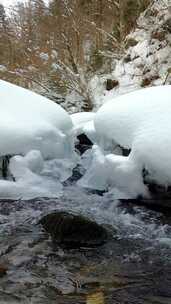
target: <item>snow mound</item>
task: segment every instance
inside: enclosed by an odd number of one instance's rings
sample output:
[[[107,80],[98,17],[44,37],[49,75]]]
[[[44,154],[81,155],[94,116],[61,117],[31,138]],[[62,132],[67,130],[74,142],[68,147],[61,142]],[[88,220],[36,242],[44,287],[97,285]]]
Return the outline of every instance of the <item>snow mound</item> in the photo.
[[[19,198],[28,199],[36,197],[58,197],[62,192],[62,182],[71,176],[73,167],[75,166],[76,158],[74,150],[74,139],[72,133],[73,127],[72,120],[65,110],[50,100],[30,91],[4,81],[0,81],[0,158],[3,176],[3,157],[7,155],[10,160],[9,165],[8,180],[0,179],[0,198]]]
[[[152,119],[154,125],[155,121],[161,125],[163,124],[163,116],[165,120],[166,119],[171,117],[171,86],[159,86],[139,90],[114,98],[112,98],[100,108],[95,117],[94,122],[95,127],[97,134],[102,137],[109,138],[107,139],[116,141],[117,143],[125,148],[132,148],[133,142],[137,137],[137,133],[140,134],[142,127],[145,128],[144,123],[149,123]],[[150,133],[150,125],[146,131],[145,135],[150,136],[155,135]],[[142,131],[143,135],[145,133]],[[154,143],[155,147],[157,145]]]
[[[148,88],[129,93],[110,100],[102,106],[96,114],[94,120],[94,125],[98,140],[98,143],[93,150],[93,154],[91,164],[85,175],[80,182],[82,186],[91,187],[95,186],[100,190],[111,187],[115,187],[129,196],[127,197],[136,197],[139,195],[147,196],[148,192],[146,187],[143,182],[143,170],[145,169],[149,174],[149,179],[153,180],[158,183],[166,186],[171,184],[171,143],[170,139],[171,135],[171,86],[161,86]],[[106,150],[106,147],[112,147],[113,142],[125,148],[130,148],[131,152],[128,157],[115,155],[111,149]]]
[[[64,153],[66,153],[69,139],[68,138],[70,131],[72,128],[72,121],[68,114],[58,105],[42,96],[25,89],[1,80],[0,81],[0,128],[1,132],[0,147],[0,156],[8,154],[14,155],[15,154],[25,154],[29,151],[35,149],[41,151],[43,157],[48,158],[60,157]]]

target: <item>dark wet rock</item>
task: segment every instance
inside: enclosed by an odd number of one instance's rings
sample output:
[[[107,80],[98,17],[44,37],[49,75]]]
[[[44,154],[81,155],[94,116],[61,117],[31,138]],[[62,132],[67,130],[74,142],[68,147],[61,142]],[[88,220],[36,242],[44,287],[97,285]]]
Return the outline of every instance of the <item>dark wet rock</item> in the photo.
[[[155,183],[150,180],[149,172],[145,169],[144,168],[142,172],[143,180],[144,184],[147,186],[150,196],[149,198],[139,197],[135,199],[121,199],[120,202],[125,204],[130,205],[144,206],[151,210],[158,211],[165,213],[168,213],[168,215],[171,215],[171,186],[167,187],[167,188],[161,185],[159,185]]]
[[[57,211],[47,215],[42,218],[39,222],[43,227],[51,236],[53,241],[57,242],[61,247],[70,248],[90,247],[94,247],[102,245],[108,240],[109,234],[106,229],[102,226],[91,220],[81,215],[75,215],[71,213],[61,211]]]
[[[76,148],[80,153],[81,154],[82,154],[87,150],[91,148],[93,144],[89,138],[84,134],[81,134],[77,136],[78,142],[76,144]]]
[[[123,157],[124,156],[128,156],[130,154],[131,150],[132,149],[127,149],[120,146],[119,146],[121,149]]]
[[[87,190],[85,187],[86,192],[89,194],[95,194],[99,196],[103,196],[107,191],[107,189],[105,190],[100,190],[87,188]]]
[[[5,155],[5,156],[0,157],[0,169],[2,176],[4,179],[9,179],[7,178],[12,177],[9,171],[9,166],[10,158],[13,156],[9,155]]]
[[[127,39],[126,44],[126,48],[128,49],[130,47],[136,46],[138,43],[139,42],[135,39],[131,37],[132,38]]]
[[[149,192],[150,190],[151,196],[152,196],[157,199],[170,199],[171,201],[171,186],[167,187],[167,188],[161,185],[160,185],[153,183],[149,183],[148,186]]]
[[[140,197],[142,198],[132,199],[122,199],[119,201],[125,205],[126,203],[127,207],[129,205],[134,205],[147,207],[148,209],[165,213],[170,213],[171,215],[171,199],[166,199],[152,198],[148,199],[144,198]]]
[[[159,185],[153,182],[148,181],[149,177],[149,175],[147,171],[143,171],[145,172],[143,174],[144,182],[148,188],[150,195],[150,199],[141,199],[140,203],[143,203],[144,205],[151,206],[154,210],[156,207],[156,210],[159,209],[162,211],[165,211],[170,210],[171,212],[171,186],[167,187],[165,187],[161,185]]]
[[[126,55],[123,59],[124,62],[127,63],[131,61],[131,57],[129,53],[128,55]]]
[[[114,79],[115,80],[111,79],[107,79],[106,82],[106,90],[110,91],[111,90],[116,87],[119,86],[119,81]]]
[[[154,81],[158,79],[159,77],[159,75],[152,75],[154,76],[147,77],[142,79],[141,86],[142,87],[146,87],[150,85],[151,85],[152,81]]]
[[[170,33],[171,33],[171,18],[170,17],[163,23],[162,27],[164,30]]]
[[[63,183],[64,186],[72,185],[76,183],[83,175],[81,171],[81,169],[79,165],[77,165],[72,171],[72,175],[65,181]]]
[[[7,270],[8,270],[6,266],[0,264],[0,278],[6,275],[7,274]]]
[[[158,39],[156,40],[163,41],[164,40],[166,35],[165,31],[156,31],[152,32],[151,38],[154,39]]]

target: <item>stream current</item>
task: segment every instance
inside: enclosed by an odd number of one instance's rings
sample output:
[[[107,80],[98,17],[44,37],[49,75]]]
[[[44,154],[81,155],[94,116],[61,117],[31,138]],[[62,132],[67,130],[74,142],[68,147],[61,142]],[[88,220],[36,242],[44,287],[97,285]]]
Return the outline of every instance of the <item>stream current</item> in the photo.
[[[112,195],[108,192],[102,196],[81,189],[74,185],[66,186],[64,195],[57,199],[42,198],[25,201],[0,200],[0,268],[6,268],[6,274],[0,276],[0,303],[71,303],[75,304],[84,303],[130,303],[142,304],[149,303],[171,304],[171,216],[148,210],[143,207],[122,205],[112,199]],[[53,245],[50,238],[37,223],[40,218],[52,210],[65,210],[85,215],[101,224],[107,224],[113,232],[113,239],[96,249],[64,250]]]
[[[101,195],[95,192],[80,188],[73,182],[65,184],[63,194],[58,198],[38,198],[30,200],[0,200],[0,304],[12,303],[35,304],[57,303],[62,304],[77,304],[81,303],[94,304],[134,304],[171,304],[171,214],[152,211],[144,207],[120,202],[113,199],[112,193],[108,192]],[[54,245],[49,237],[38,223],[41,217],[54,210],[63,210],[86,216],[100,224],[107,225],[114,237],[100,248],[84,248],[67,250]]]

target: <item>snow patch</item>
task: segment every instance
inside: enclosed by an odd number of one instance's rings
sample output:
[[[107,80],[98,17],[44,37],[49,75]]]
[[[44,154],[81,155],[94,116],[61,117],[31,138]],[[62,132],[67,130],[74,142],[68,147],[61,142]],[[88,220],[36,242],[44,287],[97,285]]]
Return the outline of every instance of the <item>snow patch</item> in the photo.
[[[2,65],[0,65],[0,72],[6,72],[7,70],[6,66]]]
[[[41,52],[39,55],[40,58],[44,61],[48,61],[49,59],[49,55],[47,53]]]

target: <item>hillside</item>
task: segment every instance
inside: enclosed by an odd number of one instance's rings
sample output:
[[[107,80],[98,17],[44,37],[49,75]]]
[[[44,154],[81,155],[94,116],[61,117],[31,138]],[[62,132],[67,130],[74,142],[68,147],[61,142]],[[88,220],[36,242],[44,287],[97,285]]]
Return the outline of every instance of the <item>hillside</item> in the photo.
[[[94,96],[95,108],[96,109],[107,100],[110,95],[114,97],[140,88],[159,85],[170,84],[171,62],[171,6],[165,1],[153,1],[153,3],[142,13],[137,21],[136,29],[129,34],[126,38],[126,49],[124,54],[120,60],[113,60],[113,67],[112,72],[92,79],[91,84],[92,87],[95,92]],[[112,85],[112,79],[114,88],[111,90],[106,90],[106,86],[107,78],[109,83]]]

